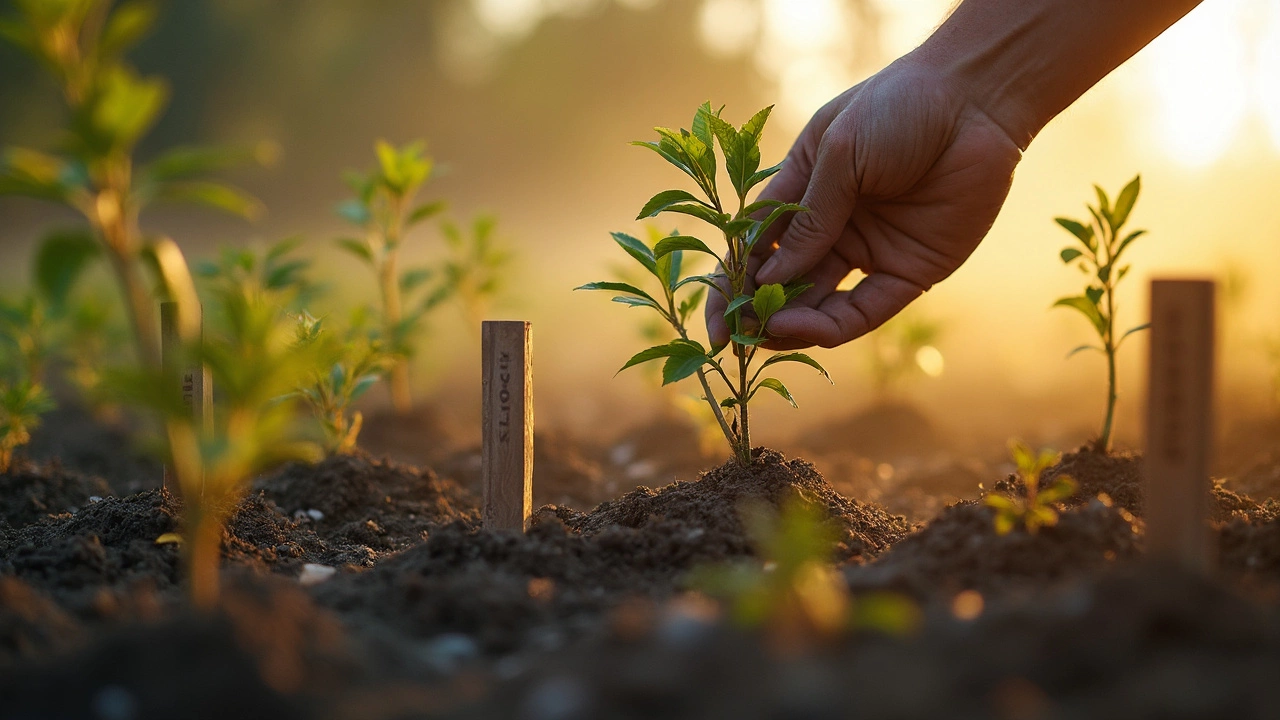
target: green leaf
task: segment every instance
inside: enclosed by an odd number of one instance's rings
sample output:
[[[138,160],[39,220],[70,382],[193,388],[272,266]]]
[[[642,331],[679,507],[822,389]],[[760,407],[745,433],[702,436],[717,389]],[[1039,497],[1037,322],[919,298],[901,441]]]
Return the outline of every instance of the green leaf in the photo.
[[[709,100],[699,107],[696,112],[692,122],[691,129],[692,134],[700,140],[710,149],[713,145],[713,134],[711,128],[711,118],[716,117],[716,113],[711,108]]]
[[[654,217],[674,205],[685,203],[701,204],[703,202],[687,191],[677,189],[660,192],[651,198],[644,206],[636,219],[639,220]]]
[[[1086,317],[1091,323],[1100,336],[1105,335],[1106,329],[1105,322],[1094,302],[1083,296],[1074,296],[1060,299],[1054,303],[1054,307],[1060,306],[1075,309]]]
[[[156,3],[145,0],[135,0],[120,5],[107,19],[98,42],[98,52],[101,57],[109,59],[117,57],[136,44],[152,27],[158,14]]]
[[[644,266],[646,270],[663,280],[657,273],[656,259],[652,250],[644,243],[638,239],[624,233],[615,232],[611,234],[614,240],[630,255]]]
[[[1099,185],[1095,184],[1094,189],[1099,203],[1098,210],[1102,216],[1114,228],[1112,221],[1112,214],[1110,202],[1106,193]]]
[[[749,252],[756,243],[777,220],[783,215],[790,212],[806,212],[808,209],[801,205],[789,203],[784,203],[775,207],[771,213],[753,229],[747,240],[747,248]]]
[[[784,286],[785,297],[785,301],[789,303],[796,298],[815,286],[815,284],[801,280],[796,280]]]
[[[635,286],[628,283],[607,281],[596,282],[588,283],[573,289],[576,290],[602,290],[628,293],[647,300],[655,305],[658,303],[649,294]]]
[[[1132,334],[1146,330],[1150,328],[1151,323],[1144,323],[1127,330],[1116,344],[1117,349],[1124,340]]]
[[[1073,349],[1064,357],[1068,359],[1082,351],[1091,350],[1096,351],[1101,353],[1105,352],[1103,348],[1088,344],[1084,344]]]
[[[1061,249],[1060,256],[1064,264],[1069,264],[1074,260],[1082,256],[1084,252],[1072,247]]]
[[[667,359],[663,367],[663,386],[685,379],[694,374],[696,371],[711,360],[704,353],[697,355],[678,355],[674,354]]]
[[[1126,248],[1135,240],[1148,232],[1145,230],[1136,230],[1123,239],[1117,248],[1114,259],[1118,259]]]
[[[163,80],[152,78],[144,79],[122,66],[117,65],[111,68],[100,81],[91,100],[85,107],[79,122],[87,125],[87,130],[98,150],[104,152],[120,151],[130,152],[141,136],[153,126],[168,99],[168,88]]]
[[[660,256],[677,251],[693,251],[707,254],[719,260],[719,256],[698,238],[690,236],[670,236],[658,242],[653,251],[656,256]]]
[[[753,308],[762,327],[767,326],[768,319],[786,304],[786,294],[781,284],[774,283],[761,286],[756,290],[752,302]]]
[[[163,182],[186,179],[245,164],[255,159],[257,153],[250,148],[196,147],[180,147],[168,151],[147,165],[143,171],[146,178],[153,182]]]
[[[763,387],[772,390],[784,398],[794,408],[798,407],[791,393],[782,382],[774,378],[765,378],[759,382],[756,388],[752,391],[751,395],[754,396],[758,389]]]
[[[444,211],[446,204],[443,200],[423,204],[414,209],[406,219],[406,226],[411,227]]]
[[[425,284],[434,274],[433,270],[429,268],[417,268],[404,272],[400,279],[400,286],[403,293],[409,293]]]
[[[755,337],[739,333],[731,335],[732,342],[749,347],[760,345],[767,341],[767,338],[763,337]]]
[[[752,296],[746,295],[740,295],[731,302],[729,303],[724,312],[724,317],[728,318],[733,313],[745,305],[752,302]]]
[[[372,251],[367,243],[361,240],[350,238],[343,238],[336,241],[339,247],[340,247],[364,261],[372,265],[374,261]]]
[[[703,204],[686,204],[669,205],[664,211],[688,215],[702,220],[719,228],[723,227],[730,219],[730,214],[718,212],[714,209]]]
[[[776,354],[770,357],[761,365],[761,370],[766,367],[779,363],[788,362],[793,362],[805,364],[815,369],[825,378],[834,385],[832,378],[822,365],[805,353],[793,352]]]
[[[1097,307],[1105,292],[1103,287],[1088,287],[1085,292],[1085,297]]]
[[[54,231],[45,237],[36,253],[34,270],[37,287],[51,307],[58,309],[63,307],[76,281],[91,262],[102,255],[102,246],[87,228]]]
[[[688,317],[700,304],[706,292],[706,287],[698,287],[695,292],[679,303],[678,314],[682,324],[687,321]]]
[[[680,339],[675,339],[668,343],[648,348],[634,355],[618,372],[622,371],[639,364],[661,358],[670,358],[674,357],[689,358],[700,356],[705,358],[707,351],[696,341]]]
[[[1057,217],[1054,221],[1072,234],[1084,244],[1086,248],[1091,250],[1095,247],[1094,242],[1094,229],[1077,221],[1063,217]]]
[[[666,143],[656,143],[645,141],[633,141],[631,145],[648,148],[657,153],[696,181],[700,180],[691,160],[687,158],[682,148],[674,148]]]
[[[1141,179],[1139,174],[1133,178],[1122,190],[1116,200],[1115,205],[1111,212],[1111,217],[1113,224],[1113,228],[1117,231],[1125,224],[1139,196],[1141,185]]]
[[[618,296],[612,298],[612,302],[623,304],[633,307],[650,307],[656,310],[665,317],[666,315],[665,311],[658,303],[651,299],[632,297],[634,296]]]
[[[260,202],[240,189],[222,183],[211,181],[177,181],[163,184],[157,191],[156,198],[160,200],[198,204],[251,220],[257,218],[263,210]]]
[[[1111,264],[1099,266],[1098,268],[1096,276],[1103,284],[1107,283],[1110,277],[1111,269]]]
[[[760,183],[776,174],[783,168],[784,162],[781,162],[773,166],[756,172],[747,180],[746,185],[748,191]]]

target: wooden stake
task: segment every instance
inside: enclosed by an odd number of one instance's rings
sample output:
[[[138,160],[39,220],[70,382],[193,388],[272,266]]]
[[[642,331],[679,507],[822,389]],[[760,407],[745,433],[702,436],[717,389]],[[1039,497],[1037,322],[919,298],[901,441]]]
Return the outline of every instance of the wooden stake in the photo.
[[[525,531],[532,509],[533,436],[533,407],[531,325],[525,321],[483,321],[482,326],[483,403],[482,412],[483,434],[482,461],[483,491],[483,521],[486,528]]]
[[[1203,280],[1153,280],[1151,287],[1151,319],[1144,491],[1147,551],[1151,556],[1176,562],[1194,570],[1208,572],[1216,565],[1216,546],[1209,524],[1210,480],[1209,474],[1214,433],[1215,283]]]
[[[213,404],[212,399],[212,382],[206,367],[192,361],[184,345],[179,317],[179,305],[175,302],[162,302],[161,307],[161,348],[164,377],[180,383],[183,402],[191,416],[197,435],[201,435],[211,424]],[[178,481],[167,464],[164,469],[164,487],[174,493],[179,492]],[[199,333],[195,340],[198,344],[203,342],[203,320],[202,309],[197,305],[194,310],[197,314]]]

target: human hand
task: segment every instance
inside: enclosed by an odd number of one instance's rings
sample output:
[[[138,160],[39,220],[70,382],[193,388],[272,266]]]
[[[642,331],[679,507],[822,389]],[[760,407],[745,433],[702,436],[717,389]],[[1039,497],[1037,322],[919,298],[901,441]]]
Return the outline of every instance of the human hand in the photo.
[[[803,278],[815,285],[769,321],[770,349],[793,349],[815,345],[833,347],[862,336],[887,321],[934,284],[948,277],[967,259],[988,232],[1008,194],[1021,149],[997,123],[965,95],[962,86],[909,55],[841,95],[818,111],[792,147],[784,166],[760,197],[802,204],[809,209],[777,224],[758,246],[757,285]],[[728,342],[724,299],[714,292],[707,302],[707,326],[713,346]],[[867,274],[852,290],[840,291],[836,288],[855,269]]]

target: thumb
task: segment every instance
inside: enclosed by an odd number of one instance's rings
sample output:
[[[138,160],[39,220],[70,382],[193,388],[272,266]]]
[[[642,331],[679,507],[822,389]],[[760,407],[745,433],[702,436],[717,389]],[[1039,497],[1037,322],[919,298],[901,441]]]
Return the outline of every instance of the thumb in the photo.
[[[840,237],[852,213],[856,199],[854,172],[854,154],[851,141],[837,131],[829,131],[822,140],[817,159],[801,204],[807,208],[807,212],[796,213],[778,242],[778,249],[755,276],[760,284],[788,282],[812,269],[825,256]]]

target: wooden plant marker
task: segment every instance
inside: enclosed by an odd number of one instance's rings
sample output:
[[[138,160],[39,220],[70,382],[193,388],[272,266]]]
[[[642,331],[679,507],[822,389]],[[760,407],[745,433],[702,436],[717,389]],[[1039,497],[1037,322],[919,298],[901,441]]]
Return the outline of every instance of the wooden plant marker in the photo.
[[[161,352],[164,377],[180,382],[183,402],[192,418],[197,434],[202,434],[211,424],[213,406],[212,395],[212,383],[207,368],[190,360],[184,351],[179,314],[179,305],[175,302],[162,302],[161,307]],[[171,492],[179,493],[178,480],[167,464],[164,469],[164,487]],[[199,335],[196,339],[198,343],[203,343],[203,319],[202,308],[198,305],[194,308],[198,319]]]
[[[531,325],[528,321],[483,321],[482,326],[482,414],[483,436],[482,459],[483,495],[483,523],[486,528],[525,531],[532,509],[533,434],[533,407]]]
[[[1211,480],[1209,475],[1214,433],[1215,283],[1207,280],[1153,280],[1151,287],[1151,312],[1144,490],[1147,552],[1153,557],[1173,561],[1196,571],[1209,572],[1216,566],[1216,543],[1208,522]]]

